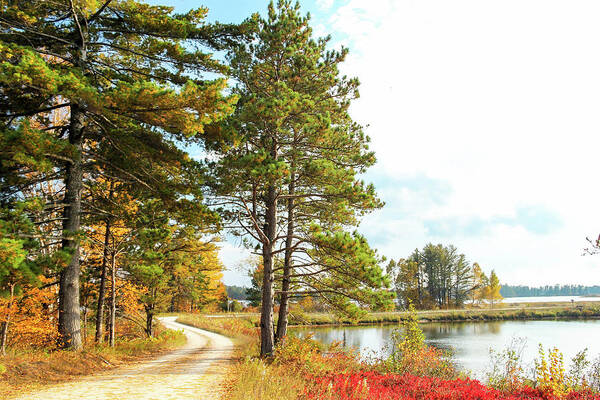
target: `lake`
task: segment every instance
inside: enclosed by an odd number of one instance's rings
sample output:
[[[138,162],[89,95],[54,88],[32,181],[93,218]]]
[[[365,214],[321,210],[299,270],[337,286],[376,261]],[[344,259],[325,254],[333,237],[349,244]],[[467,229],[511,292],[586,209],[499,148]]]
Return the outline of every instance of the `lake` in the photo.
[[[557,347],[564,355],[566,366],[576,353],[586,348],[590,359],[600,356],[600,320],[587,320],[545,321],[513,321],[434,323],[420,324],[426,336],[427,343],[436,347],[453,351],[453,359],[461,370],[469,372],[472,377],[482,379],[490,364],[490,349],[501,350],[507,347],[514,338],[522,338],[526,341],[523,356],[526,367],[533,366],[533,361],[538,355],[538,342],[545,347]],[[342,342],[348,347],[356,348],[363,354],[385,354],[390,342],[390,334],[396,325],[377,325],[379,326],[291,328],[290,333],[303,337],[312,332],[315,339],[323,343]]]
[[[541,303],[564,302],[571,302],[572,300],[576,302],[600,302],[600,297],[588,296],[539,296],[535,297],[507,297],[503,299],[503,303]]]

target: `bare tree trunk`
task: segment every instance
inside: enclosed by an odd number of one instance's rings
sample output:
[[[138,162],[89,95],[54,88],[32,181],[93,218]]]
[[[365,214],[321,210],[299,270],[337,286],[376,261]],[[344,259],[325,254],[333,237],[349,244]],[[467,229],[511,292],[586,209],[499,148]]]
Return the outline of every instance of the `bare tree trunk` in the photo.
[[[295,179],[294,166],[292,162],[291,170],[292,168],[291,179],[288,189],[289,196],[287,203],[288,208],[287,217],[287,229],[286,246],[284,258],[284,264],[280,303],[275,341],[276,344],[282,341],[285,337],[287,333],[289,309],[289,293],[291,280],[290,278],[293,265],[292,257],[293,253],[292,247],[293,243],[294,227],[294,201],[293,196],[295,193]]]
[[[80,288],[79,283],[80,271],[79,254],[79,240],[76,236],[80,228],[81,204],[81,194],[83,183],[82,145],[84,125],[84,114],[78,104],[71,104],[71,120],[69,130],[69,142],[74,149],[71,163],[66,165],[64,206],[63,217],[63,230],[62,249],[71,253],[71,258],[68,264],[60,274],[59,301],[59,315],[58,328],[62,347],[70,349],[79,350],[82,346],[79,295]]]
[[[10,296],[8,306],[8,311],[6,319],[2,324],[0,335],[1,335],[0,340],[1,353],[3,356],[6,355],[6,347],[8,334],[8,330],[11,317],[12,313],[12,307],[14,299],[14,289],[15,285],[14,284],[10,286]]]
[[[276,188],[271,185],[267,190],[265,220],[265,225],[263,230],[266,238],[263,242],[263,263],[264,271],[262,292],[261,315],[260,327],[261,333],[261,357],[267,357],[273,355],[274,345],[273,312],[273,306],[274,302],[273,295],[273,282],[274,278],[273,271],[273,248],[276,235],[277,213],[277,201]]]
[[[146,326],[145,330],[146,334],[149,338],[151,338],[153,334],[153,322],[154,310],[151,308],[146,308]]]
[[[115,344],[115,331],[116,309],[116,270],[115,255],[114,250],[111,256],[111,301],[110,320],[110,324],[109,343],[112,348]]]
[[[87,324],[87,315],[88,311],[87,304],[84,304],[82,308],[83,308],[83,320],[82,339],[83,343],[82,346],[84,346],[87,340],[87,330],[86,332]]]
[[[110,234],[110,221],[108,218],[105,223],[105,231],[103,255],[101,267],[101,271],[99,291],[97,305],[96,324],[95,341],[102,344],[104,337],[103,327],[104,317],[104,307],[107,267],[109,254],[108,253]],[[110,195],[112,195],[112,182],[111,187]]]

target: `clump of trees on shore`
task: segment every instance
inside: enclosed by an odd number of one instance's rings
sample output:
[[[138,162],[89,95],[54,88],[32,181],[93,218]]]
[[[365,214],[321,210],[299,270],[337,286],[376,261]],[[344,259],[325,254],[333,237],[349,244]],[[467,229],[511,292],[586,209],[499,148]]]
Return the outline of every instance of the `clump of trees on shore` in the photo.
[[[500,293],[501,287],[499,279],[494,270],[487,276],[477,262],[471,264],[464,254],[458,252],[457,248],[451,245],[447,246],[440,244],[435,245],[428,243],[422,250],[416,249],[407,259],[391,260],[387,266],[387,272],[392,279],[399,303],[405,308],[410,304],[419,309],[463,307],[466,302],[480,304],[485,301],[493,306],[495,302],[502,300]]]

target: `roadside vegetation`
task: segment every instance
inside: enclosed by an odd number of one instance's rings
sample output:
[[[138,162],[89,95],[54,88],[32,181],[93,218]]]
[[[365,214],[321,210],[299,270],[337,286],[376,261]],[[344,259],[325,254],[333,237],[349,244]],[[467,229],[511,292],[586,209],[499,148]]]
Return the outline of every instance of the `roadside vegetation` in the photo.
[[[156,336],[149,338],[142,334],[131,332],[127,335],[119,336],[112,347],[107,343],[101,344],[85,343],[84,350],[79,352],[65,351],[60,351],[54,348],[43,348],[28,346],[12,346],[5,356],[0,359],[0,398],[7,399],[42,386],[76,379],[86,375],[118,367],[128,363],[143,360],[182,346],[186,341],[185,335],[179,331],[165,329],[158,324]]]
[[[239,343],[250,347],[240,349],[238,361],[231,367],[224,400],[258,399],[303,400],[436,399],[510,400],[523,399],[541,400],[564,399],[600,399],[600,360],[589,361],[584,353],[578,354],[570,371],[565,371],[561,353],[555,349],[547,350],[541,349],[533,375],[527,373],[516,345],[492,355],[493,367],[484,382],[471,379],[458,371],[454,366],[450,355],[425,344],[423,333],[419,326],[417,313],[413,310],[393,334],[389,356],[382,358],[366,358],[351,349],[343,349],[338,342],[327,347],[309,337],[302,339],[291,336],[276,347],[273,357],[266,359],[260,358],[256,330],[250,320],[237,318],[209,318],[197,316],[181,316],[178,321],[237,337]]]

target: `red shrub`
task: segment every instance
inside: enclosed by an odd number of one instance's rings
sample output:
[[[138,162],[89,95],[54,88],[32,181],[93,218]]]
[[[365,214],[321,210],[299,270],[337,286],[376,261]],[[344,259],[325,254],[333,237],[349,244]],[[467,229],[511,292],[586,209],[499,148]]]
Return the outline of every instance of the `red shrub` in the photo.
[[[545,394],[536,389],[525,387],[515,392],[507,393],[486,387],[476,380],[466,379],[447,380],[428,377],[419,377],[407,374],[401,375],[389,374],[385,375],[372,372],[365,373],[343,374],[314,378],[314,384],[308,388],[305,394],[305,399],[310,400],[427,400],[518,400],[526,399],[553,400],[552,395]],[[565,399],[570,400],[600,400],[600,396],[584,392],[572,392]]]

